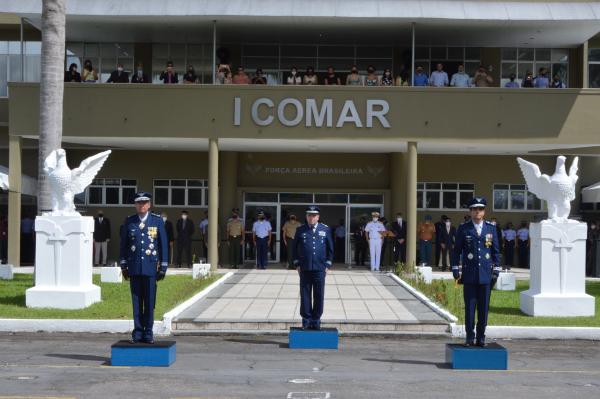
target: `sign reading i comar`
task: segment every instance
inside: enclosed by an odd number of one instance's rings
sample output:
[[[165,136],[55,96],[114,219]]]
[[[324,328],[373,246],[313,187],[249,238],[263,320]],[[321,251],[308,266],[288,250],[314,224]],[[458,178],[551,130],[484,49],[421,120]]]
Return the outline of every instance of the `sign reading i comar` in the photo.
[[[271,98],[262,97],[253,101],[249,107],[251,119],[255,125],[262,127],[271,126],[276,120],[282,125],[288,127],[294,127],[303,123],[307,127],[343,128],[348,124],[352,124],[357,128],[373,128],[376,119],[382,127],[387,129],[391,127],[386,116],[390,109],[389,103],[382,99],[367,99],[365,105],[364,118],[362,118],[353,100],[345,100],[339,113],[334,115],[334,100],[327,98],[323,99],[320,104],[313,98],[307,98],[303,101],[295,98],[284,98],[276,104]],[[240,97],[235,97],[233,122],[234,126],[241,126],[242,112],[246,109]]]

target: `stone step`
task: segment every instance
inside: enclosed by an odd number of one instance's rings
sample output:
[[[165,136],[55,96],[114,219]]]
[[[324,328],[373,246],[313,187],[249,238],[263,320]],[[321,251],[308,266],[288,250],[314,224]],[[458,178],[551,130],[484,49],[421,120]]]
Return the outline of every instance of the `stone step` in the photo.
[[[234,333],[247,332],[251,334],[272,333],[286,334],[290,327],[297,327],[300,323],[294,320],[276,321],[216,320],[178,320],[173,323],[173,334],[183,334]],[[331,321],[323,320],[321,326],[325,328],[337,328],[341,334],[358,334],[362,333],[373,334],[397,334],[422,335],[449,335],[449,327],[447,323],[438,321],[422,322],[396,321],[392,322],[386,321]]]

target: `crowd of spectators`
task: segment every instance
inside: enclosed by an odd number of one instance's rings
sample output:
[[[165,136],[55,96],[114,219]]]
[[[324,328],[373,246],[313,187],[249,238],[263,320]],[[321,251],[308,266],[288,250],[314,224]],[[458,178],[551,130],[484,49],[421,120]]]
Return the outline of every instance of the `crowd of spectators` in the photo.
[[[339,73],[331,66],[327,68],[325,73],[318,74],[313,67],[309,66],[304,73],[300,73],[297,67],[293,67],[287,72],[283,73],[282,84],[293,85],[316,85],[381,86],[458,87],[464,88],[475,87],[492,87],[497,86],[491,74],[485,66],[480,65],[472,77],[466,72],[463,64],[458,65],[456,72],[450,76],[442,63],[438,63],[433,71],[429,75],[422,66],[416,66],[412,80],[409,72],[403,69],[395,78],[390,68],[385,68],[382,73],[378,72],[374,65],[369,65],[365,73],[361,73],[355,64],[350,69],[350,73],[345,76]],[[270,84],[269,77],[263,72],[262,68],[258,68],[251,74],[247,73],[243,66],[238,66],[233,74],[230,64],[218,64],[215,79],[215,84],[237,84],[241,85],[258,84]],[[550,78],[547,68],[541,67],[536,76],[530,71],[526,72],[520,83],[514,73],[509,76],[509,81],[504,84],[504,88],[563,88],[567,87],[558,73]],[[152,83],[142,64],[138,63],[135,70],[130,75],[119,63],[105,83]],[[81,75],[77,69],[77,64],[72,63],[65,73],[64,82],[98,82],[98,75],[90,60],[86,60]],[[180,78],[175,69],[172,61],[168,61],[165,70],[160,73],[158,79],[165,84],[176,84],[180,82]],[[193,65],[189,65],[181,80],[183,84],[192,84],[201,83],[201,77],[196,74]]]

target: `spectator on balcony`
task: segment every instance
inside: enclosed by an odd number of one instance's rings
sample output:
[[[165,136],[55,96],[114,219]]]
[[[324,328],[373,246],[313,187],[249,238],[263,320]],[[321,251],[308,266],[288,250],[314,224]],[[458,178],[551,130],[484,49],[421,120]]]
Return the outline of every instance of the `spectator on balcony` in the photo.
[[[335,69],[331,66],[330,65],[327,69],[327,74],[325,78],[324,84],[327,85],[341,85],[341,80],[337,74],[335,73]]]
[[[409,78],[409,74],[407,70],[403,69],[402,69],[400,73],[396,79],[395,85],[398,86],[410,86]]]
[[[523,80],[521,84],[521,87],[526,88],[533,88],[534,86],[534,79],[533,74],[529,71],[527,71]]]
[[[559,74],[554,74],[553,79],[550,85],[551,88],[565,88],[566,86],[561,79]]]
[[[259,84],[266,85],[267,83],[267,81],[265,77],[261,68],[258,68],[255,73],[255,75],[253,79],[252,80],[252,84]]]
[[[77,64],[73,63],[69,66],[69,70],[65,72],[64,81],[65,82],[81,82],[81,76],[79,72],[77,72]]]
[[[543,67],[541,67],[538,72],[538,76],[534,78],[534,87],[537,88],[549,88],[550,84],[550,81],[547,74],[547,69]]]
[[[297,67],[293,66],[290,71],[290,75],[288,76],[286,81],[288,85],[301,85],[302,83],[302,79],[300,75],[299,76]]]
[[[193,65],[189,65],[188,68],[187,72],[184,74],[183,81],[184,84],[195,84],[199,82],[198,78],[195,72]]]
[[[431,76],[429,80],[429,84],[433,87],[443,87],[448,86],[449,82],[448,75],[443,69],[443,64],[439,63],[436,66],[436,70],[432,72]]]
[[[140,62],[139,61],[136,67],[136,72],[132,74],[131,81],[131,83],[150,83],[150,79],[149,81],[148,76],[144,71],[143,66],[144,65]]]
[[[317,85],[318,83],[318,76],[316,75],[313,67],[308,67],[306,73],[303,78],[303,84],[306,85]]]
[[[475,87],[489,87],[493,85],[493,79],[489,74],[487,68],[486,68],[482,65],[480,65],[480,66],[475,74],[473,78],[473,83]]]
[[[351,69],[351,73],[347,75],[346,80],[346,85],[353,86],[362,86],[363,84],[362,78],[359,74],[358,69],[356,65],[353,65]]]
[[[94,83],[98,81],[98,76],[97,71],[93,68],[91,60],[90,61],[89,59],[84,62],[84,66],[81,77],[83,82]]]
[[[231,70],[229,65],[227,64],[220,64],[217,66],[217,70],[215,80],[216,78],[215,83],[218,84],[226,84],[225,82],[225,78],[228,72],[231,76]]]
[[[365,85],[368,86],[379,86],[379,78],[375,73],[376,69],[373,65],[369,65],[367,68],[367,75],[365,81]]]
[[[237,73],[233,76],[232,80],[233,84],[249,84],[252,82],[251,81],[248,75],[247,75],[243,66],[239,66],[237,69]]]
[[[414,77],[414,86],[428,86],[429,84],[429,79],[422,66],[418,66],[417,65],[416,70]]]
[[[450,86],[455,87],[463,87],[463,88],[467,87],[467,88],[471,86],[471,79],[469,75],[464,71],[464,65],[460,64],[459,66],[458,64],[458,71],[454,74],[453,74],[450,82]]]
[[[510,81],[506,83],[504,87],[507,88],[518,88],[520,87],[518,82],[515,81],[516,77],[516,76],[513,72],[509,77]]]
[[[124,70],[123,66],[120,62],[119,64],[118,62],[116,70],[112,72],[106,83],[129,83],[129,77],[128,73]]]
[[[178,76],[177,72],[174,69],[174,65],[172,61],[168,61],[166,64],[166,68],[165,71],[161,72],[159,79],[162,80],[164,84],[175,84],[179,83]]]
[[[223,84],[228,85],[233,84],[233,76],[231,71],[229,70],[228,69],[225,73],[224,79],[223,80]]]
[[[391,70],[388,68],[386,68],[381,79],[381,86],[393,86],[394,84],[394,79],[392,75]]]

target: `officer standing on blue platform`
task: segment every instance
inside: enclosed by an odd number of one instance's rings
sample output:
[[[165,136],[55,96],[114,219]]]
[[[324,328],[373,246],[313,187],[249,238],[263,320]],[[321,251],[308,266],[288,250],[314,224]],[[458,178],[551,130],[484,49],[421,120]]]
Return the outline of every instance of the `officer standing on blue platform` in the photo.
[[[153,344],[153,334],[154,312],[156,296],[156,282],[165,278],[168,264],[168,240],[163,220],[159,214],[150,213],[151,203],[151,195],[146,192],[137,192],[135,198],[136,215],[128,216],[121,228],[120,247],[120,264],[124,278],[130,281],[130,288],[132,296],[134,325],[134,329],[132,333],[131,343],[143,342]]]
[[[491,289],[495,283],[500,271],[500,250],[496,227],[491,223],[484,220],[486,202],[485,198],[475,197],[469,203],[471,220],[460,225],[456,234],[456,239],[452,259],[452,270],[454,278],[460,283],[464,284],[465,320],[466,338],[465,346],[485,346],[485,331],[487,324],[487,320]],[[476,333],[474,327],[475,309],[478,315]],[[462,276],[459,272],[459,262],[462,256]]]
[[[307,223],[297,228],[294,240],[293,257],[293,262],[299,272],[301,301],[300,312],[302,319],[302,328],[320,330],[320,319],[323,314],[325,278],[332,264],[334,249],[331,231],[327,225],[319,223],[320,211],[319,207],[313,205],[306,208],[306,219]]]

